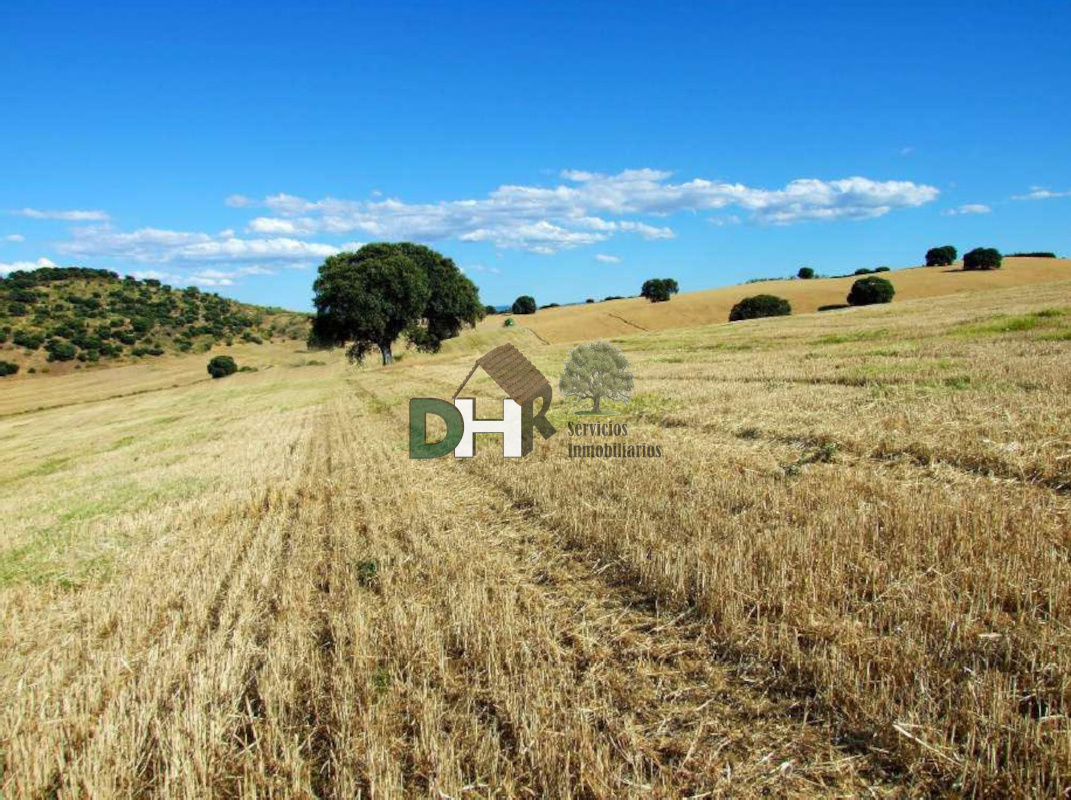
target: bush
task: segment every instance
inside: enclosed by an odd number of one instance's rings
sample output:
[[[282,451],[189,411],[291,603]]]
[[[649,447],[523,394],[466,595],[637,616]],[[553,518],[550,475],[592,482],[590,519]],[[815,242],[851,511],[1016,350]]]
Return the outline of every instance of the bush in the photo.
[[[800,279],[809,280],[815,278],[815,272],[813,268],[807,267],[801,267],[796,275]]]
[[[1016,252],[1008,255],[1007,257],[1018,257],[1041,258],[1051,258],[1053,259],[1057,257],[1055,253],[1051,252]]]
[[[868,275],[872,273],[871,269],[865,268],[859,268],[854,273],[855,276]]]
[[[19,370],[19,365],[12,362],[4,361],[0,360],[0,377],[4,377],[8,375],[15,375]]]
[[[783,298],[766,294],[762,294],[745,298],[734,305],[731,310],[729,322],[766,317],[791,315],[792,311],[790,303]]]
[[[884,278],[876,277],[867,277],[856,281],[852,286],[847,298],[848,303],[853,306],[862,306],[874,304],[889,303],[893,298],[895,290],[891,282]]]
[[[238,371],[238,367],[234,359],[230,356],[221,355],[213,357],[208,364],[207,370],[213,379],[223,378],[232,374]]]
[[[652,302],[664,302],[669,300],[671,296],[679,291],[678,285],[675,279],[649,279],[643,285],[641,289],[640,296],[645,298]]]
[[[591,304],[595,303],[595,302],[594,298],[587,298],[585,301],[586,304]]]
[[[949,245],[931,248],[926,254],[926,266],[950,266],[955,262],[957,255],[956,247]]]
[[[889,272],[890,268],[887,266],[879,266],[881,267],[877,267],[874,271],[876,273],[880,273]]]
[[[513,317],[508,317],[504,320],[503,325],[505,327],[515,327],[516,323]]]
[[[603,303],[604,302],[616,300],[623,299],[626,299],[621,296],[608,296],[603,299]]]
[[[513,314],[534,314],[537,308],[535,299],[531,296],[524,295],[517,298],[513,304],[511,309]]]
[[[67,342],[56,339],[52,339],[46,344],[45,348],[48,353],[47,361],[67,361],[72,360],[78,355],[78,350],[74,345]]]
[[[999,251],[994,248],[975,248],[964,255],[963,264],[963,269],[968,271],[981,270],[990,270],[999,269],[1002,264],[1002,257]]]
[[[254,373],[260,370],[256,367],[246,365],[239,368],[238,371],[240,373]],[[316,361],[317,365],[322,365],[324,362],[317,362]],[[310,361],[309,364],[311,365],[314,363]]]
[[[488,316],[496,314],[497,312],[496,308],[492,305],[485,305],[483,311],[484,316]]]

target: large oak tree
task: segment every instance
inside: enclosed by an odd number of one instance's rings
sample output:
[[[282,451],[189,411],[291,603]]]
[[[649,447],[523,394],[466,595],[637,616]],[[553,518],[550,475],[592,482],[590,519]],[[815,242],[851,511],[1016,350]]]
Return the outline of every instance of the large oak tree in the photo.
[[[404,333],[410,344],[427,351],[437,351],[443,340],[457,335],[464,324],[476,324],[482,311],[476,287],[458,269],[453,261],[426,247],[410,243],[373,243],[355,251],[330,256],[321,266],[314,286],[316,311],[310,343],[321,346],[348,346],[347,355],[353,360],[361,360],[377,347],[384,365],[393,363],[392,345]]]

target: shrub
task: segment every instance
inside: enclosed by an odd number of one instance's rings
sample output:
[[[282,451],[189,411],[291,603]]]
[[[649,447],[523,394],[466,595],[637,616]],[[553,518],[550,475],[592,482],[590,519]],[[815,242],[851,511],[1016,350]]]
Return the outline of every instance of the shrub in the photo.
[[[12,362],[4,361],[0,360],[0,377],[4,377],[8,375],[15,375],[19,370],[19,365]]]
[[[13,334],[12,341],[16,346],[20,346],[32,351],[40,348],[44,342],[44,338],[42,334],[38,333],[31,333],[20,329]]]
[[[513,304],[511,309],[513,314],[533,314],[537,311],[536,300],[531,296],[525,295],[517,298]]]
[[[595,303],[595,302],[594,298],[587,298],[585,301],[586,304],[591,304]]]
[[[891,282],[884,278],[876,277],[867,277],[854,282],[847,298],[848,303],[853,306],[861,306],[891,302],[896,291]]]
[[[208,363],[207,370],[213,379],[223,378],[232,374],[238,371],[238,367],[234,359],[230,356],[221,355],[213,357]]]
[[[29,313],[29,309],[24,303],[18,302],[12,302],[9,306],[8,310],[10,315],[14,317],[18,317],[27,316]]]
[[[929,249],[926,254],[926,266],[950,266],[955,262],[957,255],[957,251],[955,247],[950,245],[946,245]]]
[[[504,320],[503,327],[515,327],[516,323],[513,317],[508,317]]]
[[[625,299],[621,296],[608,296],[603,299],[603,302],[605,302],[614,300]]]
[[[239,368],[238,371],[240,373],[254,373],[260,370],[256,367],[246,365]],[[321,364],[324,362],[317,362],[317,364]],[[311,365],[314,363],[310,361],[309,364]]]
[[[649,279],[643,285],[641,289],[640,295],[652,302],[664,302],[669,300],[673,294],[678,293],[679,289],[678,285],[675,279]]]
[[[809,280],[815,278],[815,272],[813,268],[807,267],[801,267],[796,275],[800,279]]]
[[[496,314],[497,312],[496,308],[492,305],[485,305],[483,310],[484,316],[488,316]]]
[[[745,298],[734,305],[730,311],[729,322],[765,317],[790,315],[792,312],[790,303],[786,299],[766,294],[762,294]]]
[[[963,269],[968,271],[981,270],[990,270],[999,269],[1002,264],[1002,257],[999,251],[994,248],[975,248],[964,255],[963,264]]]
[[[1007,257],[1019,257],[1042,258],[1051,258],[1053,259],[1057,257],[1055,253],[1051,252],[1017,252],[1009,254]]]
[[[859,268],[854,273],[855,276],[867,275],[871,274],[871,270],[867,268]]]
[[[887,266],[879,266],[873,271],[876,273],[880,273],[889,272],[890,268]]]
[[[56,339],[52,339],[46,344],[45,348],[48,353],[47,361],[67,361],[72,360],[78,355],[78,350],[74,345],[67,342]]]

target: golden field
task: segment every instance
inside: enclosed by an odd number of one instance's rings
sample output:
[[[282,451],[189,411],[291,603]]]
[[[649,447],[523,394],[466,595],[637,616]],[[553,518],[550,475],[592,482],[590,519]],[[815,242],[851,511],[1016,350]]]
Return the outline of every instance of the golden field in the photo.
[[[760,294],[773,294],[789,300],[795,314],[816,312],[822,306],[844,304],[852,284],[858,276],[807,280],[774,280],[679,294],[669,303],[653,304],[640,297],[538,310],[535,315],[514,316],[517,323],[529,329],[545,342],[565,342],[633,334],[638,332],[685,328],[727,322],[732,306],[744,297]],[[898,301],[1004,288],[1071,279],[1071,259],[1005,258],[1003,269],[987,272],[964,272],[959,263],[952,267],[918,267],[894,270],[880,275],[893,283]],[[500,327],[507,315],[494,315],[481,322],[480,330]],[[545,303],[556,298],[539,298],[538,302]]]
[[[983,275],[912,270],[890,274],[899,294],[892,305],[694,328],[700,305],[721,323],[735,299],[705,292],[654,306],[633,300],[540,312],[510,332],[492,318],[433,357],[407,355],[390,368],[347,366],[342,357],[275,343],[236,353],[260,371],[206,381],[207,354],[63,377],[38,377],[0,385],[0,623],[0,796],[369,797],[1065,796],[1071,789],[1071,278],[1060,261]],[[497,437],[485,437],[472,460],[409,461],[406,402],[413,396],[450,397],[479,355],[510,339],[556,384],[569,345],[541,343],[535,333],[552,342],[609,336],[631,360],[637,388],[630,404],[613,404],[629,433],[617,439],[569,439],[576,409],[556,399],[549,416],[560,432],[521,461],[502,460]],[[843,301],[850,279],[825,298],[825,280],[736,287],[734,298],[769,290],[792,299],[797,311]],[[567,444],[612,442],[661,446],[662,459],[569,459]],[[499,416],[501,391],[480,371],[469,382],[483,416]],[[975,280],[973,290],[930,299],[920,282]],[[634,324],[678,330],[608,330],[601,314],[619,307]]]

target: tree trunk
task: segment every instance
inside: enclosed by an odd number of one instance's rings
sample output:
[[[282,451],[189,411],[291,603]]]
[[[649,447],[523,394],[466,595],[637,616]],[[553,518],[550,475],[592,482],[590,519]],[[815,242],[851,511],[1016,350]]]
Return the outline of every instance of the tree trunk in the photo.
[[[382,364],[385,366],[393,363],[393,359],[391,347],[391,343],[387,342],[386,344],[380,344],[379,346],[382,358]]]
[[[600,412],[600,396],[596,395],[594,398],[594,403],[593,412],[597,414]]]

